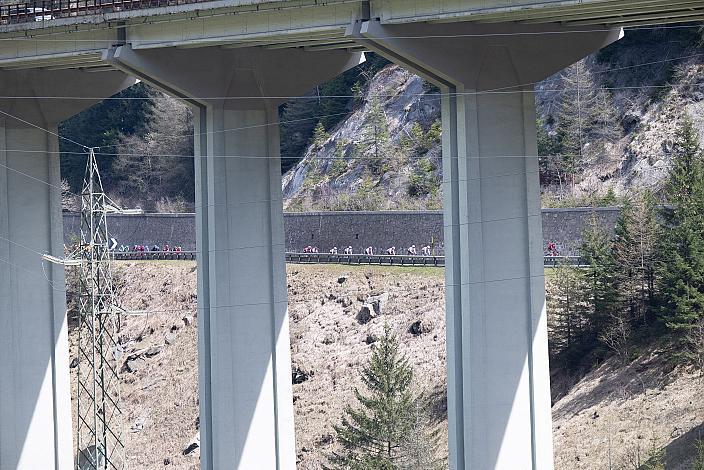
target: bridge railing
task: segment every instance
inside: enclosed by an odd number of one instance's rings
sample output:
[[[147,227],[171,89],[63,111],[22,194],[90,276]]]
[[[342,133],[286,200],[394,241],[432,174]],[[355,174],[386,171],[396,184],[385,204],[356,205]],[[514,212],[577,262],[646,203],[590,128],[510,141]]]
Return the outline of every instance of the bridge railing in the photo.
[[[290,263],[334,264],[355,264],[401,266],[433,266],[437,267],[444,266],[444,256],[425,256],[403,255],[377,255],[355,254],[308,253],[300,253],[286,252],[286,261]]]
[[[286,252],[286,263],[330,264],[369,265],[404,266],[417,266],[440,267],[446,265],[444,256],[383,255],[350,254],[312,253]],[[114,252],[114,259],[119,260],[196,260],[197,251],[167,251],[121,252]],[[552,268],[565,264],[576,266],[585,266],[584,260],[579,256],[544,256],[544,266]]]
[[[114,260],[196,260],[196,251],[182,251],[178,252],[174,251],[143,251],[145,252],[136,251],[122,252],[118,251],[114,253]]]
[[[212,0],[37,0],[37,1],[0,5],[0,24],[11,24],[33,22],[46,22],[56,19],[100,14],[130,10],[164,7],[206,2]]]
[[[586,266],[586,263],[581,256],[556,256],[551,255],[549,256],[544,256],[544,267],[549,267],[554,268],[561,265],[568,265],[581,267]]]

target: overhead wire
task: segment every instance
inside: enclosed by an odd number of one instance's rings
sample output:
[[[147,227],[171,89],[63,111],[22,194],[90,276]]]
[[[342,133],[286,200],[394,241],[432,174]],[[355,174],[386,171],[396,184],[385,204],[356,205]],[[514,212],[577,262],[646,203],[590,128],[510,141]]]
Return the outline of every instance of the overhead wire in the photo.
[[[570,91],[570,88],[545,88],[538,90],[517,89],[512,91],[512,88],[523,88],[535,85],[543,80],[538,81],[506,86],[501,89],[491,90],[465,91],[458,92],[418,93],[407,94],[406,96],[417,97],[426,97],[437,100],[446,97],[460,97],[490,95],[495,94],[501,95],[508,94],[529,94]],[[59,96],[32,96],[6,95],[0,97],[7,100],[12,99],[77,100],[103,101],[120,100],[128,101],[133,100],[168,100],[173,98],[168,96],[158,97],[85,97]],[[265,100],[311,100],[310,96],[264,95],[250,96],[210,96],[188,97],[195,100],[204,100],[231,101],[260,99]],[[621,86],[601,87],[602,90],[610,91],[631,90],[662,89],[670,88],[674,85],[635,85],[633,86]],[[354,99],[355,95],[320,95],[319,99]],[[396,98],[397,94],[371,94],[368,98]],[[704,84],[696,83],[688,86],[700,87]]]
[[[131,156],[156,157],[203,158],[280,158],[279,156],[267,155],[262,156],[246,155],[225,155],[219,156],[197,155],[141,154],[110,153],[102,152],[96,152],[104,156],[133,155]],[[17,120],[54,136],[88,150],[89,147],[74,140],[60,135],[48,129],[42,127],[18,117],[4,111],[0,110],[0,113],[6,116]],[[702,55],[703,54],[690,54],[690,55],[621,67],[610,70],[597,71],[596,73],[606,73],[606,72],[638,67],[647,66],[680,60],[684,60]],[[277,125],[282,123],[282,121],[274,123],[269,123],[258,125],[212,131],[203,133],[197,133],[194,135],[229,132],[273,125]],[[197,207],[202,209],[209,206],[222,205],[234,205],[279,202],[282,200],[276,199],[267,200],[208,204],[203,206]],[[526,90],[484,90],[486,91],[451,93],[446,94],[451,95],[491,93],[513,93],[534,92]],[[23,172],[7,165],[0,165],[10,171],[16,172],[35,181],[43,183],[55,188],[62,189],[59,187],[34,176]],[[511,155],[503,156],[472,156],[462,157],[467,159],[480,158],[535,158],[535,156]],[[16,152],[39,153],[43,154],[50,153],[66,153],[79,154],[79,152],[41,151],[13,150],[6,149],[5,152]],[[655,86],[639,86],[635,87],[613,87],[605,89],[638,89],[651,88]],[[355,96],[349,95],[334,95],[324,96],[324,95],[319,98],[352,98]],[[289,121],[296,122],[319,119],[321,116],[305,118]],[[347,159],[343,157],[330,157],[332,158],[321,157],[320,160],[333,160],[338,159],[351,160],[355,159]],[[433,98],[443,94],[429,94],[425,93],[418,96]],[[555,155],[553,156],[541,156],[537,158],[564,158],[566,155]],[[226,250],[231,251],[259,247],[253,246],[251,247],[236,247]],[[35,97],[32,99],[61,99],[61,97]],[[518,88],[531,85],[536,83],[511,86],[505,88]],[[25,246],[5,238],[0,237],[26,249],[31,249]],[[194,134],[182,134],[180,135],[171,135],[174,137],[189,137]],[[108,99],[142,99],[144,98],[126,97]],[[336,113],[332,115],[325,115],[326,117],[350,114],[348,113]],[[662,88],[673,88],[676,86],[670,85],[656,86]],[[356,159],[369,160],[369,157],[357,157]],[[554,91],[560,92],[566,90],[563,88]],[[39,251],[35,251],[36,254],[43,255]],[[613,161],[621,161],[624,159],[620,158]],[[550,90],[540,90],[540,92],[552,91]],[[69,99],[79,99],[74,96]],[[9,263],[6,259],[1,261]],[[313,99],[304,97],[301,99]],[[299,97],[287,97],[290,98],[301,98]],[[458,156],[450,158],[461,158]],[[525,174],[524,171],[519,174]]]
[[[104,156],[134,156],[148,158],[154,157],[187,158],[227,158],[250,159],[265,159],[280,158],[280,155],[194,155],[172,154],[138,154],[118,153],[96,152],[96,154]],[[466,156],[461,158],[466,159],[527,158],[532,158],[536,156],[514,155],[497,155],[493,156]],[[2,167],[25,176],[31,179],[59,189],[59,187],[9,166],[0,164]],[[694,54],[676,58],[672,58],[661,61],[653,61],[642,64],[635,64],[627,67],[631,68],[650,65],[693,57],[701,54]],[[56,133],[18,117],[4,111],[0,111],[5,115],[42,130],[52,135],[59,137]],[[317,160],[371,160],[375,158],[370,156],[361,156],[356,158],[334,157],[318,157]],[[6,152],[24,152],[42,154],[55,153],[85,154],[81,152],[40,151],[12,150],[6,150]],[[541,159],[564,158],[570,155],[564,154],[537,157]],[[248,129],[254,126],[245,126],[243,127],[210,132],[227,132]],[[70,139],[65,140],[84,148],[89,147]],[[259,127],[278,124],[279,123],[269,123],[255,126]],[[622,157],[608,161],[623,161]],[[182,134],[177,137],[187,137],[191,134]],[[316,119],[316,117],[300,119],[303,120]],[[448,158],[460,158],[458,155]],[[676,86],[668,85],[669,89]],[[337,115],[346,113],[334,113]],[[204,208],[211,205],[199,207]],[[295,122],[300,120],[291,120]],[[421,159],[426,157],[417,157]],[[240,202],[235,204],[244,204]],[[253,202],[244,202],[248,204]]]
[[[538,80],[519,84],[503,86],[484,90],[444,93],[440,92],[426,93],[416,93],[405,95],[415,97],[426,97],[436,100],[446,96],[465,96],[506,93],[533,93],[556,92],[564,91],[566,89],[541,89],[537,91],[531,90],[513,90],[517,88],[523,88],[539,84],[543,80]],[[347,99],[356,98],[356,95],[328,94],[323,96],[318,92],[315,96],[299,95],[291,96],[275,95],[267,96],[263,95],[253,96],[191,96],[190,99],[203,100],[238,100],[261,99],[310,100],[320,101],[322,99]],[[0,96],[3,99],[47,99],[70,100],[100,100],[105,101],[116,100],[120,101],[141,100],[169,100],[174,98],[164,94],[139,97],[123,97],[113,96],[109,97],[43,96]],[[681,60],[685,60],[704,55],[704,53],[695,53],[681,56],[625,66],[614,67],[593,71],[593,73],[599,74],[672,62]],[[372,94],[369,98],[392,98],[398,96],[395,94],[385,95],[381,94]],[[603,89],[613,90],[649,87],[645,86],[625,87],[608,87]],[[663,88],[669,85],[658,85]]]
[[[291,120],[281,120],[274,122],[211,131],[182,134],[175,134],[155,133],[158,135],[177,138],[183,137],[187,138],[196,136],[209,135],[246,130],[312,120],[316,120],[350,114],[349,112],[321,115]],[[507,90],[511,88],[518,88],[537,85],[540,81],[513,85],[494,89],[474,92],[442,93],[430,93],[414,94],[413,96],[435,100],[444,95],[462,95],[502,93],[541,93],[554,92],[561,93],[569,90],[569,88],[530,90]],[[702,56],[704,53],[698,53],[655,61],[651,61],[638,64],[601,70],[593,73],[606,73],[628,69],[650,66]],[[62,136],[3,111],[0,111],[5,115],[21,121],[68,141],[85,149],[89,147]],[[643,86],[615,87],[600,87],[606,90],[628,90],[652,88],[674,88],[678,85],[647,85]],[[160,99],[173,99],[167,96],[161,97],[157,96],[151,97],[110,97],[105,100]],[[322,95],[318,97],[287,97],[287,98],[310,99],[331,98],[354,98],[354,95]],[[26,97],[37,99],[90,99],[92,98],[68,97],[48,97]],[[131,155],[123,153],[118,154],[113,153],[97,152],[103,156]],[[100,148],[119,147],[120,143],[101,146]],[[690,84],[686,86],[704,86],[704,84]],[[1,98],[25,98],[25,97],[0,97]],[[70,154],[74,152],[67,151],[59,153]],[[387,95],[386,97],[394,97],[397,95]],[[131,154],[135,156],[142,156],[139,154]],[[227,97],[220,97],[220,99],[227,99]],[[238,97],[230,97],[234,100]],[[24,150],[15,150],[19,152]]]

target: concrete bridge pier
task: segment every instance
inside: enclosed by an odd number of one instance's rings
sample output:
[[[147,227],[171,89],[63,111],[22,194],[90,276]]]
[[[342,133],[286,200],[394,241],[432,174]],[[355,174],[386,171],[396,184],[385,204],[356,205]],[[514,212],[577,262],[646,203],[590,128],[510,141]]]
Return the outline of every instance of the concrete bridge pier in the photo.
[[[424,24],[386,25],[371,21],[356,24],[350,33],[377,52],[436,83],[442,92],[444,228],[445,232],[449,437],[451,469],[549,470],[553,468],[549,376],[543,270],[542,237],[533,84],[619,38],[619,30],[565,31],[560,25],[513,25]]]
[[[135,50],[122,46],[109,52],[107,59],[121,69],[189,102],[196,116],[196,193],[198,268],[200,412],[201,418],[201,469],[234,469],[295,470],[295,449],[284,249],[284,238],[277,106],[285,100],[277,97],[299,96],[318,84],[359,63],[361,55],[340,51],[317,52],[211,48],[197,49]]]
[[[57,124],[94,103],[88,100],[52,100],[23,98],[19,99],[0,99],[0,121],[0,468],[23,470],[63,470],[72,468],[73,463],[68,341],[65,302],[64,271],[62,267],[42,264],[40,252],[63,257],[63,240]],[[97,84],[96,75],[72,70],[52,71],[34,70],[0,71],[0,95],[22,97],[60,96],[79,97],[89,90],[90,96],[109,96],[134,82],[117,72],[101,73],[101,82]]]

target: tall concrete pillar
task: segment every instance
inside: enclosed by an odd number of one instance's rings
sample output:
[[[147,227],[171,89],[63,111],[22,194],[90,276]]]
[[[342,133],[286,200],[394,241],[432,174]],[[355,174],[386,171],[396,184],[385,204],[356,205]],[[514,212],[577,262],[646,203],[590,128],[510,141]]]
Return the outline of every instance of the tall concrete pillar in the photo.
[[[284,248],[283,220],[277,107],[283,100],[275,97],[298,96],[320,83],[359,63],[360,55],[333,51],[317,52],[207,48],[196,50],[137,51],[124,46],[109,52],[109,59],[123,70],[191,103],[196,117],[196,195],[198,266],[200,413],[201,433],[201,469],[234,469],[295,470],[295,448]]]
[[[445,230],[449,437],[451,469],[549,470],[553,468],[549,377],[536,130],[533,84],[618,38],[619,31],[563,32],[560,26],[468,25],[463,24],[383,26],[376,21],[356,24],[352,33],[375,51],[429,79],[442,89],[444,226]]]
[[[0,469],[34,470],[38,469],[57,470],[71,469],[73,464],[68,338],[65,304],[64,268],[42,264],[40,253],[49,253],[59,257],[63,256],[63,243],[57,123],[94,103],[89,101],[28,99],[16,100],[2,99],[0,103]],[[0,96],[79,96],[89,90],[90,96],[109,96],[130,83],[122,73],[101,73],[102,83],[88,88],[96,75],[73,71],[50,72],[36,70],[32,71],[0,72]]]

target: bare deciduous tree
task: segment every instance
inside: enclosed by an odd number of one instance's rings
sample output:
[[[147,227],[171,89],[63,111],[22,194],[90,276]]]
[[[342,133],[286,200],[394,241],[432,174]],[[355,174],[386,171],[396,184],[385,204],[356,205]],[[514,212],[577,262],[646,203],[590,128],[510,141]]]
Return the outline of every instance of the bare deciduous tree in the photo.
[[[187,201],[192,201],[194,192],[193,137],[193,123],[190,109],[181,102],[162,94],[157,94],[146,133],[142,135],[124,136],[120,138],[119,154],[114,163],[114,170],[120,177],[118,196],[133,206],[138,205],[144,209],[155,210],[159,203],[163,207],[188,207]]]

